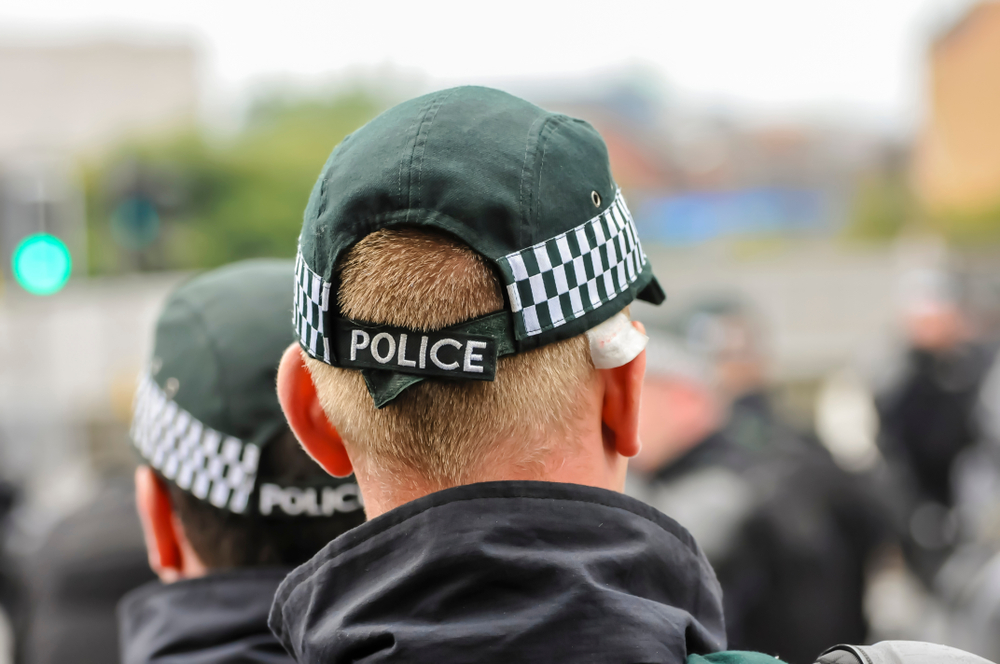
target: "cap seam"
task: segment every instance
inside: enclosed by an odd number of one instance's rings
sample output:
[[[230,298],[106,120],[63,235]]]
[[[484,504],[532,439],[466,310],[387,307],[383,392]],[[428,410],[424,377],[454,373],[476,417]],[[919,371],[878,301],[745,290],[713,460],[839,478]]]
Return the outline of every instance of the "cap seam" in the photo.
[[[439,98],[437,98],[428,110],[418,129],[414,147],[414,156],[416,154],[418,147],[420,151],[418,159],[417,172],[417,188],[418,198],[416,207],[422,206],[423,191],[422,188],[422,169],[424,161],[424,155],[429,142],[431,129],[438,113],[452,93],[452,91],[448,91],[448,93]],[[411,204],[408,209],[415,207]],[[426,123],[426,129],[423,127]]]
[[[525,182],[526,180],[525,174],[528,169],[529,152],[533,146],[537,155],[538,141],[544,128],[545,124],[550,116],[544,116],[534,120],[528,130],[528,134],[525,143],[525,152],[523,160],[519,186],[519,205],[522,217],[521,222],[518,228],[518,244],[521,245],[525,244],[525,230],[529,227],[532,216],[531,195],[529,192],[529,203],[527,209],[525,208],[524,197]],[[532,138],[535,127],[540,124],[542,124],[538,131],[537,138],[532,145]]]
[[[564,124],[568,116],[557,114],[546,116],[546,121],[539,134],[539,142],[541,149],[541,159],[537,170],[535,186],[536,191],[541,191],[541,181],[547,150],[547,145],[549,138],[559,125]]]
[[[413,157],[419,132],[419,127],[423,120],[430,106],[424,106],[421,110],[414,118],[407,131],[404,135],[404,142],[400,159],[398,181],[398,194],[401,204],[403,199],[403,189],[402,178],[405,166],[408,176],[406,206],[409,209],[412,196],[412,185],[411,187]],[[406,153],[409,145],[409,160],[406,159]]]

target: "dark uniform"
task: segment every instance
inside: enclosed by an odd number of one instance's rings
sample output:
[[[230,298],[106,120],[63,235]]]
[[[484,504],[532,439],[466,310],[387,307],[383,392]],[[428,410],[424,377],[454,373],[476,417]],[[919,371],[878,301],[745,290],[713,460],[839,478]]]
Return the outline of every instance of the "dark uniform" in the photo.
[[[152,584],[135,590],[123,599],[118,609],[121,628],[122,660],[125,664],[141,663],[184,664],[288,664],[293,661],[267,628],[267,617],[274,593],[289,569],[249,568],[216,573],[202,578],[179,581],[168,585]]]
[[[905,358],[904,367],[895,381],[878,395],[876,400],[880,421],[879,447],[886,459],[905,473],[918,501],[928,500],[950,507],[954,500],[954,490],[951,484],[951,474],[954,462],[960,453],[979,440],[974,414],[982,382],[991,364],[993,354],[986,347],[976,344],[964,344],[950,351],[936,352],[910,348]]]
[[[639,494],[652,505],[690,525],[716,571],[724,593],[727,637],[731,648],[775,653],[788,662],[807,664],[833,642],[864,642],[867,631],[863,612],[864,568],[867,557],[885,531],[885,526],[853,478],[833,469],[819,451],[750,453],[724,431],[714,433],[657,472]]]
[[[312,556],[323,544],[365,520],[354,478],[331,478],[295,444],[289,444],[289,431],[275,393],[276,372],[282,353],[294,341],[288,322],[292,306],[294,265],[289,261],[259,260],[234,264],[203,274],[180,286],[168,298],[158,318],[150,371],[141,381],[135,404],[131,438],[141,458],[171,485],[174,514],[188,527],[177,501],[178,493],[199,507],[188,537],[208,568],[208,576],[166,584],[155,581],[132,591],[118,606],[123,664],[287,663],[292,661],[267,628],[267,614],[276,588],[290,568]],[[204,551],[210,547],[237,549],[213,565]],[[199,550],[193,540],[199,528],[225,541],[207,541],[203,533]]]
[[[964,343],[950,349],[933,351],[916,348],[907,349],[901,366],[890,383],[875,396],[880,423],[878,446],[886,461],[893,492],[896,525],[908,563],[917,576],[931,588],[935,585],[935,577],[959,540],[959,522],[952,511],[957,497],[953,481],[957,460],[981,438],[975,415],[981,387],[994,355],[984,344]]]
[[[593,663],[680,662],[693,653],[707,654],[725,648],[720,589],[709,564],[690,535],[673,520],[624,495],[590,487],[542,482],[495,482],[458,487],[431,494],[390,511],[337,540],[288,577],[277,594],[270,625],[297,661],[408,662],[460,663],[559,662]]]

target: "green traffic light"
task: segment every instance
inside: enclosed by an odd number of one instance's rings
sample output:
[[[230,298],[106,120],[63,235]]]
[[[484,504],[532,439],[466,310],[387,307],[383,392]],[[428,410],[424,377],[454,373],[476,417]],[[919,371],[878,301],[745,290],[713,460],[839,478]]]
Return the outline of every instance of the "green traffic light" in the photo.
[[[66,283],[71,273],[72,263],[69,250],[63,242],[54,236],[44,233],[27,236],[17,247],[13,255],[13,274],[18,283],[30,293],[38,295],[49,295],[58,292]]]

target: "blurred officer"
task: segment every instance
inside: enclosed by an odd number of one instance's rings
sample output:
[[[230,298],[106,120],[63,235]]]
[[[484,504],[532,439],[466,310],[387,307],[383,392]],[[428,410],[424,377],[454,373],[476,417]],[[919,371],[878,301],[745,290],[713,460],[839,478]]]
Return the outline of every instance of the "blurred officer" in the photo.
[[[689,528],[715,568],[723,588],[727,633],[731,647],[777,653],[788,662],[806,664],[834,642],[862,642],[866,635],[863,603],[865,563],[887,527],[859,480],[838,469],[819,447],[798,439],[766,410],[756,409],[736,428],[728,418],[724,372],[719,370],[719,354],[706,354],[706,339],[688,336],[687,342],[651,330],[639,428],[644,449],[631,462],[636,477],[629,490]]]
[[[962,536],[955,508],[961,488],[953,483],[959,470],[958,462],[984,436],[976,421],[976,408],[984,379],[994,355],[988,345],[975,339],[971,325],[961,305],[958,286],[953,277],[941,271],[916,270],[905,274],[901,286],[902,315],[907,342],[878,383],[875,401],[880,423],[877,442],[893,481],[898,525],[909,566],[930,587],[936,586],[935,576]]]
[[[266,621],[273,594],[289,569],[309,559],[329,541],[365,520],[358,490],[353,480],[331,478],[302,451],[285,424],[273,387],[280,354],[289,343],[293,264],[283,261],[250,261],[215,270],[185,283],[169,297],[158,319],[149,374],[143,378],[136,398],[132,437],[144,463],[135,471],[136,500],[145,535],[150,565],[162,581],[143,586],[126,596],[119,607],[123,661],[127,664],[146,662],[289,662],[289,657],[268,630]]]
[[[811,443],[795,432],[776,414],[768,390],[768,361],[761,324],[752,308],[740,298],[731,294],[716,294],[700,298],[673,317],[666,329],[687,351],[700,358],[709,373],[713,390],[725,409],[725,431],[730,440],[751,453],[780,450],[790,451],[799,450],[805,443]]]
[[[902,358],[877,395],[876,403],[880,419],[879,445],[888,462],[904,475],[913,493],[914,503],[931,502],[950,508],[955,498],[951,479],[953,464],[963,450],[975,443],[979,435],[975,425],[975,410],[980,387],[992,360],[992,352],[984,345],[974,340],[969,323],[960,305],[957,284],[947,274],[926,270],[906,274],[902,286],[903,318],[908,343]]]

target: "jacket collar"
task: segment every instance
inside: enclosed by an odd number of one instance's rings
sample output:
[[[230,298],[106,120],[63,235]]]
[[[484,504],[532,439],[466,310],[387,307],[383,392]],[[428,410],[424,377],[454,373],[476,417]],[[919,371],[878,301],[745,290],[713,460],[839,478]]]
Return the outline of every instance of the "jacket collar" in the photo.
[[[683,661],[687,654],[712,652],[725,647],[720,587],[710,566],[690,534],[670,518],[625,495],[591,487],[541,482],[494,482],[457,487],[429,495],[380,516],[334,540],[313,559],[290,574],[277,592],[270,618],[271,628],[297,661],[416,662],[462,662],[559,661],[592,662]]]
[[[212,574],[205,577],[166,584],[152,582],[140,587],[126,595],[118,605],[122,664],[142,664],[156,662],[175,664],[231,664],[253,662],[272,664],[291,664],[292,660],[267,628],[267,616],[274,593],[289,570],[273,568],[250,568]]]

